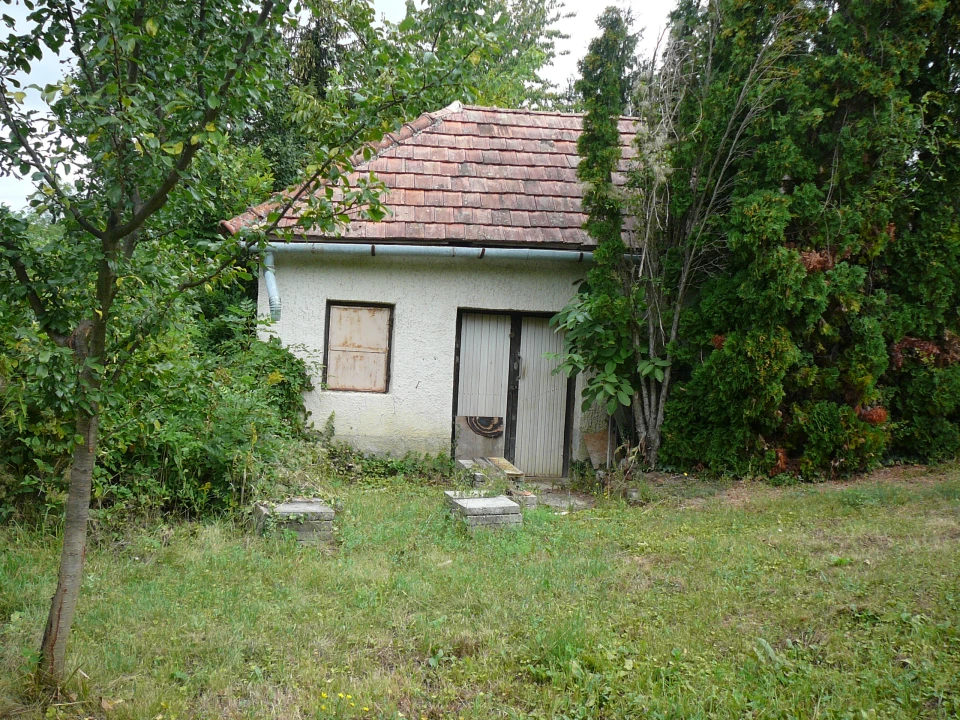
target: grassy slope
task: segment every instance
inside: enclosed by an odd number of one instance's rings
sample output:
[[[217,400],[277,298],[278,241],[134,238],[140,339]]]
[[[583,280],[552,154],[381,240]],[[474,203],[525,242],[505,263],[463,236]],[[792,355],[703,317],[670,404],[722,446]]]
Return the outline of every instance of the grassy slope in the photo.
[[[737,487],[707,499],[661,499],[641,509],[615,505],[564,517],[541,510],[528,515],[520,532],[468,536],[449,520],[435,489],[393,488],[391,492],[341,488],[341,545],[333,552],[298,546],[282,537],[253,538],[225,524],[185,525],[138,534],[131,541],[91,551],[69,662],[79,667],[62,702],[48,717],[183,718],[467,717],[953,717],[960,707],[960,473],[921,482],[873,480],[857,484],[774,489],[763,486]],[[13,529],[0,530],[0,709],[40,717],[20,667],[37,643],[54,574],[55,538]]]

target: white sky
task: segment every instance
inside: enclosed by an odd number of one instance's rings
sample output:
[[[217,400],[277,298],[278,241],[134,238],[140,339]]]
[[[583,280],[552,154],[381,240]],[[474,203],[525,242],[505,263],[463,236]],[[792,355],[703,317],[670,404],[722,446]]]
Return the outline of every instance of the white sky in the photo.
[[[558,51],[567,53],[556,58],[553,64],[544,74],[547,79],[561,87],[565,86],[567,79],[576,73],[576,63],[585,53],[589,41],[599,33],[595,19],[607,5],[615,5],[632,10],[636,22],[635,29],[643,29],[643,36],[640,44],[641,54],[649,54],[666,24],[667,16],[675,5],[675,0],[570,0],[564,0],[566,12],[575,13],[575,17],[564,19],[556,26],[570,38],[558,44]],[[6,204],[15,209],[26,207],[26,197],[34,190],[30,181],[9,177],[0,177],[0,204]],[[48,56],[34,66],[28,82],[42,85],[56,81],[62,74],[61,63],[58,58]],[[405,0],[373,0],[379,18],[381,14],[391,21],[400,21],[405,11]],[[25,17],[26,12],[21,4],[4,7],[3,12],[19,19]],[[6,32],[6,26],[0,26],[0,32]]]

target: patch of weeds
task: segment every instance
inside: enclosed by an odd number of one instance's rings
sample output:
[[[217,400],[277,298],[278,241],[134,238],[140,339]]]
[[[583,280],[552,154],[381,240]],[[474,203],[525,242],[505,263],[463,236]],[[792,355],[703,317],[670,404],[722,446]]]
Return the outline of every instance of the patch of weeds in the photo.
[[[730,485],[729,479],[716,478],[706,479],[684,472],[642,471],[636,463],[628,463],[609,472],[603,470],[595,472],[587,460],[571,464],[571,489],[599,497],[621,498],[634,505],[646,505],[657,502],[711,497]]]
[[[626,498],[629,503],[639,505],[646,505],[662,499],[662,493],[657,490],[652,484],[642,479],[626,491]]]
[[[589,460],[572,460],[570,463],[570,482],[569,486],[571,490],[591,494],[595,494],[604,490],[603,486],[602,479],[598,479],[597,473]]]
[[[960,501],[960,481],[952,480],[937,484],[928,492],[939,498],[950,501]]]
[[[767,484],[776,487],[787,487],[799,484],[803,480],[798,476],[790,473],[784,472],[771,477],[766,480]]]
[[[887,484],[875,484],[873,485],[855,486],[842,490],[835,495],[838,503],[846,507],[856,508],[897,506],[905,504],[909,498],[909,494],[902,488]]]
[[[577,611],[566,618],[557,618],[547,623],[546,627],[535,632],[527,647],[523,664],[528,675],[537,683],[549,683],[557,681],[565,675],[572,665],[583,654],[588,643],[585,637],[585,626],[584,619]]]
[[[849,565],[853,563],[853,560],[850,558],[837,555],[832,555],[828,557],[829,564],[833,567],[841,567]]]
[[[377,487],[411,481],[421,484],[438,485],[446,483],[457,472],[455,463],[448,455],[441,453],[436,455],[408,453],[400,457],[381,455],[365,454],[343,443],[331,442],[328,448],[328,458],[333,474],[343,482]]]

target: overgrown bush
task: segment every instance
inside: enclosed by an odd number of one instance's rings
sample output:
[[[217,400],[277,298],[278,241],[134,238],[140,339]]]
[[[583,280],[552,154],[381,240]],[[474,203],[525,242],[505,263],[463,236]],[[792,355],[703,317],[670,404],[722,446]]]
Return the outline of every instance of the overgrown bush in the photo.
[[[667,407],[663,459],[670,464],[730,472],[811,477],[850,473],[894,456],[926,461],[950,458],[960,452],[960,261],[960,130],[956,120],[960,102],[955,89],[960,41],[960,5],[939,0],[928,3],[890,2],[880,14],[870,2],[849,2],[839,11],[824,3],[741,4],[718,1],[731,53],[737,44],[760,42],[755,30],[781,11],[803,42],[781,65],[776,98],[750,126],[749,151],[736,158],[730,178],[731,208],[706,231],[724,236],[724,269],[705,281],[684,314],[675,370],[683,377]],[[698,23],[703,18],[689,5],[673,22]]]
[[[127,510],[159,509],[196,514],[239,504],[303,434],[307,422],[301,394],[310,387],[307,363],[273,340],[257,340],[251,322],[255,311],[248,299],[218,314],[214,322],[218,340],[213,351],[209,342],[210,324],[202,319],[191,319],[156,338],[138,354],[137,365],[124,375],[119,402],[104,408],[101,447],[94,483],[94,506],[107,514]],[[71,418],[60,415],[43,400],[49,396],[46,373],[24,374],[18,356],[37,352],[29,338],[21,338],[4,353],[0,375],[4,378],[0,398],[0,513],[9,514],[16,508],[58,509],[65,497],[67,471],[72,443]],[[51,356],[50,363],[70,360]]]
[[[273,340],[266,342],[257,339],[255,283],[238,270],[229,281],[209,283],[182,297],[167,313],[170,322],[160,324],[117,375],[118,392],[101,393],[100,443],[93,481],[93,508],[102,516],[123,516],[126,511],[160,510],[197,515],[237,504],[273,475],[288,446],[298,440],[307,425],[301,395],[310,385],[306,363]],[[0,263],[0,448],[0,520],[14,512],[59,514],[65,498],[74,434],[77,375],[73,350],[55,346],[40,334],[39,325],[7,261]],[[263,197],[274,181],[260,149],[225,146],[202,152],[195,161],[199,178],[175,191],[166,209],[176,217],[179,240],[168,247],[151,247],[160,262],[186,250],[201,264],[219,239],[216,222],[244,210],[251,197]],[[15,220],[25,228],[26,246],[40,252],[45,269],[59,280],[40,290],[65,309],[92,289],[75,270],[74,244],[63,241],[66,226],[49,214],[31,214]],[[125,291],[116,302],[146,307],[165,296],[133,276],[120,279]],[[114,324],[115,340],[129,337],[139,313],[127,307],[125,323]],[[151,277],[156,268],[147,265],[143,277]],[[238,268],[252,258],[239,259]]]

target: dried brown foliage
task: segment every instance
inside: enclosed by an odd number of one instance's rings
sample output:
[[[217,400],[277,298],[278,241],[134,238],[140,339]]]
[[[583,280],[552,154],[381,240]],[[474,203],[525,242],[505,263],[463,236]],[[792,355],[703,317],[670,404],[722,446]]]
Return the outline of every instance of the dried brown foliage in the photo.
[[[960,361],[960,336],[954,333],[949,330],[945,330],[942,346],[942,353],[939,359],[939,364],[946,366]]]
[[[875,408],[863,409],[858,409],[857,415],[862,421],[875,426],[885,423],[888,419],[888,413],[886,409],[882,407],[873,407]]]
[[[917,338],[906,336],[899,342],[894,345],[891,350],[891,358],[895,367],[898,369],[902,368],[904,360],[904,350],[912,350],[922,360],[928,360],[935,358],[941,354],[941,348],[935,343]]]
[[[711,343],[716,350],[722,350],[725,345],[726,339],[725,335],[721,335],[717,334],[712,337]]]
[[[769,473],[771,477],[775,476],[786,471],[788,464],[788,458],[786,450],[779,447],[775,449],[777,460],[776,464],[771,469]]]
[[[808,272],[820,272],[832,269],[835,265],[835,259],[834,254],[827,250],[821,251],[805,251],[800,253],[800,260]]]

